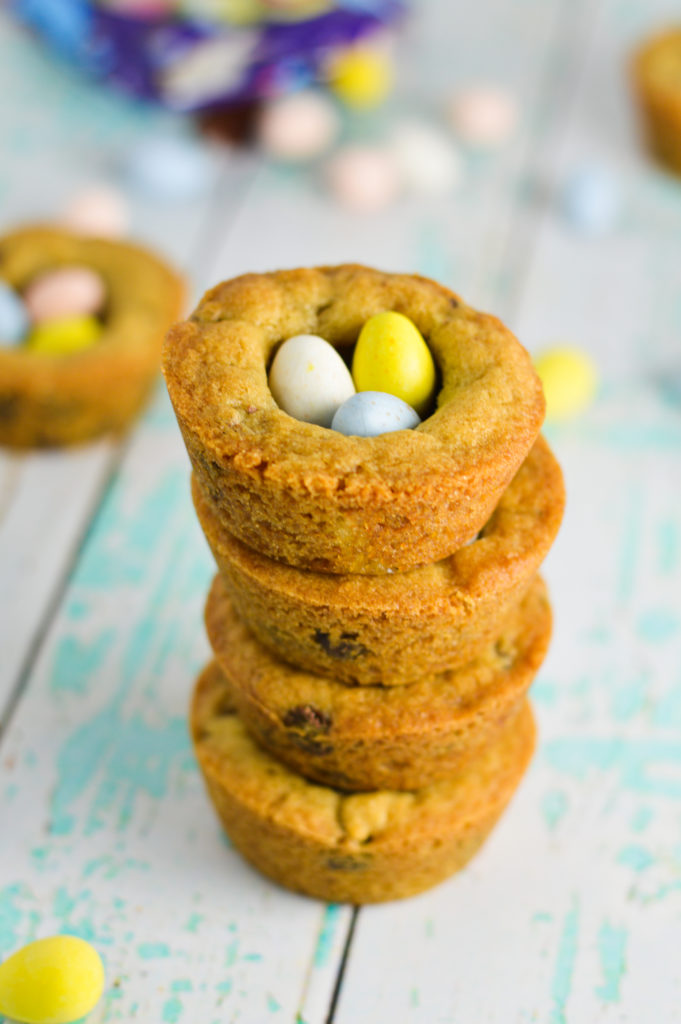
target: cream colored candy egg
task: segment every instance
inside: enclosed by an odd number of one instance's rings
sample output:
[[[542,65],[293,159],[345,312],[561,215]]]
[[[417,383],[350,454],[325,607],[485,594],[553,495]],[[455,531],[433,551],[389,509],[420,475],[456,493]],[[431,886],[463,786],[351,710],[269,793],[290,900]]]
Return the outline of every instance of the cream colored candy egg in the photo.
[[[92,1010],[101,997],[105,980],[101,959],[95,949],[82,939],[72,936],[57,936],[33,942],[19,950],[0,965],[0,1015],[25,1024],[65,1024],[81,1019]]]
[[[87,187],[73,197],[63,210],[60,220],[65,227],[80,235],[107,238],[118,238],[126,233],[129,223],[129,211],[127,202],[121,192],[110,186],[103,184],[99,185],[95,184]]]
[[[28,349],[35,354],[58,357],[73,355],[91,348],[99,340],[102,330],[101,324],[94,317],[80,316],[47,321],[36,326],[25,341]]]
[[[436,371],[432,355],[416,325],[406,316],[394,311],[387,311],[371,317],[364,325],[357,340],[352,363],[352,376],[358,392],[373,391],[388,393],[401,399],[423,416],[432,400],[436,381]]]
[[[350,145],[341,149],[331,158],[326,167],[326,179],[333,196],[343,205],[358,212],[369,213],[378,211],[390,205],[399,195],[401,184],[399,172],[391,153],[382,147],[365,145]]]
[[[281,345],[272,363],[269,375],[269,385],[273,396],[280,408],[297,419],[329,428],[336,410],[349,397],[356,392],[350,372],[340,356],[330,344],[319,336],[303,334],[290,338]]]
[[[33,280],[24,292],[24,301],[31,320],[36,324],[67,317],[90,316],[99,312],[104,304],[106,292],[103,280],[95,271],[85,266],[67,266],[45,272]]]
[[[448,105],[448,114],[451,125],[462,141],[474,147],[494,148],[506,142],[514,132],[518,119],[518,112],[515,100],[509,93],[494,84],[468,87],[454,94],[450,99]]]
[[[587,353],[574,346],[564,346],[547,350],[535,360],[535,368],[542,382],[545,394],[547,420],[564,420],[574,417],[588,407],[595,397],[598,383],[598,376],[595,363]]]

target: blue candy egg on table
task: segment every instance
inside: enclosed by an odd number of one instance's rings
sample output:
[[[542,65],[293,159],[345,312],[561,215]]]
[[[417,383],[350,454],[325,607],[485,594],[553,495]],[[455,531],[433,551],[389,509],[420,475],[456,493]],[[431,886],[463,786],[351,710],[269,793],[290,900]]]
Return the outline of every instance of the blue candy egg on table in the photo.
[[[0,281],[0,346],[13,346],[21,343],[28,333],[30,326],[29,317],[21,297],[5,282]]]
[[[364,391],[357,393],[346,400],[336,411],[331,424],[331,428],[347,436],[371,437],[400,430],[414,429],[421,422],[420,418],[413,408],[396,396],[387,393],[374,391]]]
[[[614,226],[620,210],[620,194],[618,184],[612,175],[602,168],[595,166],[581,168],[573,173],[564,184],[561,199],[561,207],[565,217],[575,229],[588,234],[603,234]]]
[[[131,187],[147,195],[163,200],[190,200],[206,192],[213,185],[216,175],[216,167],[210,152],[198,142],[190,138],[166,137],[148,138],[131,149],[125,160],[125,175]]]

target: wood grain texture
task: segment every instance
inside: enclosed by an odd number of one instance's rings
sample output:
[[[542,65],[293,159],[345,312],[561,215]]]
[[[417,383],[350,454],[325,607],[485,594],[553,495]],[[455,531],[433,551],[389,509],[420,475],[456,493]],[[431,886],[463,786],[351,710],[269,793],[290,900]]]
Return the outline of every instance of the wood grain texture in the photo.
[[[670,957],[680,938],[678,809],[681,792],[681,611],[680,414],[657,384],[678,369],[681,187],[652,168],[638,147],[622,67],[635,40],[676,13],[672,0],[487,0],[467,7],[423,0],[405,43],[400,106],[419,91],[429,102],[449,85],[484,76],[510,83],[522,99],[523,127],[516,141],[497,157],[469,158],[467,183],[448,203],[413,199],[375,218],[352,216],[332,206],[310,176],[244,163],[226,167],[217,193],[192,208],[137,207],[138,233],[189,267],[198,288],[241,271],[348,259],[431,274],[482,306],[503,314],[531,350],[559,339],[586,345],[602,367],[603,385],[598,401],[583,418],[549,433],[566,471],[569,501],[565,525],[546,566],[557,618],[554,645],[534,690],[542,743],[530,774],[498,831],[466,873],[411,902],[353,912],[288,895],[251,872],[223,839],[202,790],[186,734],[186,708],[193,677],[206,653],[200,613],[212,566],[189,502],[187,462],[167,400],[161,394],[123,451],[91,447],[66,455],[0,459],[0,565],[2,588],[0,706],[11,710],[0,747],[0,957],[34,936],[69,930],[92,940],[107,960],[108,992],[90,1021],[301,1021],[305,1024],[372,1024],[384,1020],[430,1024],[679,1020],[679,990]],[[6,220],[51,211],[75,184],[109,172],[109,157],[152,126],[182,127],[89,88],[30,49],[4,17],[0,22],[0,82],[16,100],[2,111],[10,155],[1,171]],[[561,219],[555,192],[570,169],[597,159],[613,169],[623,183],[622,215],[613,233],[588,242]],[[44,160],[56,168],[44,187]]]

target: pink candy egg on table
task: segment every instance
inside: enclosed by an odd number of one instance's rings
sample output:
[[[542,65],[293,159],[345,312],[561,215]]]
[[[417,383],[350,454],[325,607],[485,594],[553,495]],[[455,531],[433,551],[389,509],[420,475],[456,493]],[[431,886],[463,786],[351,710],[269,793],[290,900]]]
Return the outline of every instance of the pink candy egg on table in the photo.
[[[328,150],[335,141],[340,131],[340,121],[334,105],[325,96],[312,90],[307,90],[274,100],[263,109],[258,126],[258,139],[263,150],[274,159],[292,162],[301,162],[313,159]]]
[[[515,130],[518,119],[517,105],[512,95],[500,87],[491,84],[468,87],[455,92],[448,101],[448,118],[452,127],[462,141],[474,147],[491,148],[501,145],[507,141]]]
[[[97,314],[101,309],[105,300],[105,288],[103,280],[96,272],[85,266],[68,266],[45,272],[33,280],[25,290],[24,300],[29,315],[34,324],[76,316],[88,316]]]
[[[336,199],[345,206],[360,212],[375,212],[388,206],[398,197],[400,190],[400,176],[396,165],[389,152],[377,146],[350,145],[340,150],[331,158],[326,167],[326,178],[329,188]]]
[[[106,238],[117,238],[126,234],[129,222],[129,214],[128,205],[123,195],[118,190],[103,184],[89,186],[74,196],[64,209],[60,219],[62,225],[77,234]]]

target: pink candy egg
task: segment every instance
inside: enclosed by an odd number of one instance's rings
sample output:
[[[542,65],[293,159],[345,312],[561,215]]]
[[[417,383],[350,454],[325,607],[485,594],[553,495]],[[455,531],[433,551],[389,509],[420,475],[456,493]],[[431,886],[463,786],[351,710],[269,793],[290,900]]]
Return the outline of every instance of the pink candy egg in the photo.
[[[115,238],[123,236],[127,231],[129,219],[128,205],[123,195],[115,189],[106,185],[92,185],[75,195],[65,208],[60,219],[63,225],[78,234],[105,238]]]
[[[462,141],[472,146],[485,147],[493,147],[501,145],[509,139],[516,127],[518,118],[517,104],[509,93],[497,86],[489,84],[469,87],[456,92],[450,99],[448,105],[448,114],[451,125]]]
[[[339,133],[340,127],[339,117],[332,102],[320,93],[309,90],[283,97],[268,104],[261,113],[258,128],[258,139],[263,150],[274,159],[295,162],[302,162],[316,158],[331,147]]]
[[[362,212],[374,212],[389,206],[397,197],[400,191],[400,177],[398,169],[390,153],[378,147],[353,145],[338,151],[328,163],[326,169],[327,182],[332,193],[339,202],[352,209]]]
[[[24,301],[30,317],[34,324],[71,317],[95,315],[102,308],[105,298],[105,289],[103,279],[90,268],[82,266],[69,266],[45,272],[31,282],[24,294]]]

